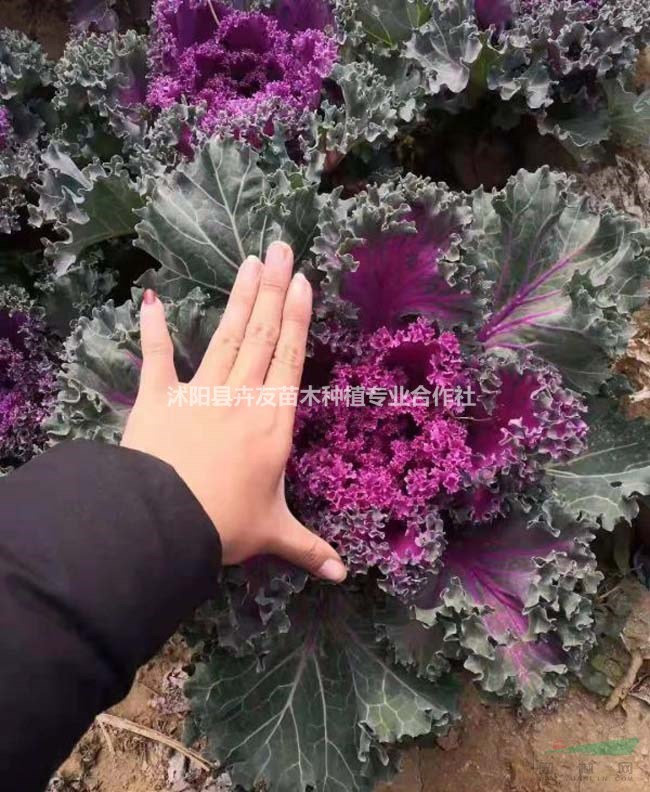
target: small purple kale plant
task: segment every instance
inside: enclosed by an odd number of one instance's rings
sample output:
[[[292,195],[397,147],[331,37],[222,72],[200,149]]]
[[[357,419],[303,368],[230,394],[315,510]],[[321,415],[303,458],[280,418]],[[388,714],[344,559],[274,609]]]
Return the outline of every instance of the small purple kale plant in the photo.
[[[305,111],[316,109],[320,103],[323,80],[328,76],[337,57],[338,48],[334,40],[321,29],[300,29],[313,21],[305,14],[303,18],[295,13],[295,4],[280,4],[279,17],[259,11],[240,11],[213,0],[157,0],[154,11],[154,33],[151,51],[152,75],[146,102],[152,107],[167,108],[180,101],[192,104],[206,103],[206,112],[201,123],[207,133],[233,134],[253,139],[273,134],[275,122],[281,122],[291,129],[297,128]],[[314,23],[327,23],[327,16],[321,15]]]
[[[47,337],[45,324],[38,310],[24,292],[13,287],[0,289],[0,470],[29,460],[32,455],[43,448],[48,438],[42,425],[44,419],[51,411],[57,390],[58,357],[56,353],[56,345]]]
[[[12,127],[9,110],[8,108],[0,105],[0,149],[3,149],[8,143],[9,137],[12,132]]]

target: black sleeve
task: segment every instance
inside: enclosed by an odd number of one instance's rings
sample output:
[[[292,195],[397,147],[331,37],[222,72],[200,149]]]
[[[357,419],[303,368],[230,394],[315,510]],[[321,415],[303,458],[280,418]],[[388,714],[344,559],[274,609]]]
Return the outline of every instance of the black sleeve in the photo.
[[[191,611],[214,593],[220,566],[221,545],[213,523],[172,467],[144,453],[87,442],[74,442],[56,447],[0,481],[0,791],[5,792],[42,792],[49,779],[97,714],[127,695],[136,669],[151,657]]]

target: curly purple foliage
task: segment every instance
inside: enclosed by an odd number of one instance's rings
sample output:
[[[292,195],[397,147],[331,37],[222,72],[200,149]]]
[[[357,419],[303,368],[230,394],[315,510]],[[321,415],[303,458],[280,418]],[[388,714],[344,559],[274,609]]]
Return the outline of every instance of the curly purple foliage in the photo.
[[[485,29],[493,25],[497,27],[503,27],[511,21],[515,12],[515,0],[475,0],[475,12],[480,28]]]
[[[417,233],[391,236],[382,234],[353,248],[350,253],[359,264],[354,271],[343,273],[341,280],[341,296],[356,307],[360,324],[367,330],[376,329],[382,325],[395,326],[406,316],[420,315],[435,316],[448,322],[464,320],[471,316],[473,308],[471,295],[461,292],[449,284],[441,272],[439,265],[460,227],[458,218],[453,214],[442,212],[427,212],[418,207],[409,212],[403,220],[416,224]]]
[[[0,150],[7,146],[9,136],[12,131],[12,126],[8,108],[0,105]]]
[[[166,108],[181,100],[194,104],[205,102],[207,109],[202,124],[206,132],[234,133],[255,142],[261,134],[271,134],[275,121],[281,121],[290,128],[297,127],[303,112],[318,108],[323,80],[328,75],[337,55],[336,43],[320,30],[308,29],[292,33],[282,28],[274,17],[260,12],[241,12],[207,0],[158,0],[154,12],[155,29],[151,54],[153,66],[148,102],[152,107]]]
[[[57,389],[56,371],[58,366],[52,343],[48,340],[42,320],[31,312],[29,300],[18,298],[13,295],[0,295],[0,466],[27,461],[36,451],[44,446],[47,437],[41,426],[54,401]]]
[[[326,384],[330,396],[299,406],[296,441],[288,472],[294,505],[303,519],[336,546],[355,574],[378,568],[389,591],[405,598],[416,593],[436,566],[449,524],[469,518],[477,525],[502,513],[505,496],[522,490],[536,480],[541,460],[565,460],[581,449],[587,428],[582,419],[583,402],[562,387],[558,372],[533,358],[514,362],[497,358],[465,355],[456,333],[439,331],[434,325],[421,318],[398,329],[381,328],[373,332],[342,329],[332,324],[322,327],[306,372],[306,384]],[[349,404],[355,389],[365,391],[366,401],[359,406]],[[367,402],[371,390],[377,388],[373,404]],[[428,397],[419,387],[437,395]]]
[[[312,29],[321,30],[334,25],[334,17],[330,3],[325,0],[277,0],[272,9],[272,13],[278,21],[281,28],[291,33]]]

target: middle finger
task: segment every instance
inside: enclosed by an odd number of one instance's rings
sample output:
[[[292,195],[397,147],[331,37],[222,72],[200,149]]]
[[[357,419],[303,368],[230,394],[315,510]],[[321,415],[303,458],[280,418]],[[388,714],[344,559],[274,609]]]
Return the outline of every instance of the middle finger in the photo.
[[[259,386],[263,384],[277,344],[280,333],[284,305],[293,270],[293,253],[290,247],[282,242],[274,242],[268,249],[257,299],[249,321],[238,357],[233,367],[229,381],[232,386]]]

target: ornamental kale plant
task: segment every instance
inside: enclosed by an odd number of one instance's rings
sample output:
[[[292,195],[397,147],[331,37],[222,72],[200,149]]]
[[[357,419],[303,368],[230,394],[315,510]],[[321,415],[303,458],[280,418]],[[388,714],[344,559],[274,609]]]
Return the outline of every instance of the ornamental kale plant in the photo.
[[[336,546],[352,570],[348,584],[335,590],[279,563],[260,559],[226,573],[218,601],[204,608],[188,631],[198,643],[198,667],[187,688],[193,709],[189,735],[207,735],[210,752],[226,761],[236,782],[249,788],[263,778],[276,789],[327,788],[327,772],[348,788],[367,788],[392,767],[391,743],[445,728],[458,716],[452,671],[463,665],[486,691],[520,701],[528,710],[559,694],[594,644],[591,605],[600,577],[590,545],[595,532],[636,514],[636,495],[650,489],[649,430],[644,422],[626,422],[611,396],[611,364],[626,346],[631,312],[647,299],[649,236],[636,221],[613,211],[596,214],[567,178],[546,169],[515,174],[501,192],[450,193],[446,187],[412,175],[373,186],[351,199],[313,194],[292,175],[302,199],[296,207],[275,174],[264,173],[262,157],[241,143],[212,139],[188,162],[162,181],[140,216],[138,244],[158,259],[161,267],[143,277],[167,297],[179,364],[190,377],[206,347],[216,318],[201,313],[224,299],[240,243],[249,252],[280,236],[295,243],[319,296],[304,387],[374,391],[374,402],[356,407],[332,400],[299,406],[294,451],[286,474],[289,497],[296,514]],[[122,308],[109,304],[81,323],[67,342],[60,391],[49,429],[57,439],[81,437],[117,441],[138,388],[139,364],[136,296]],[[468,402],[418,402],[417,387],[472,394]],[[403,387],[411,396],[393,406],[378,392]],[[307,218],[316,226],[310,250],[298,243]],[[205,204],[205,194],[218,195],[218,204]],[[207,254],[204,239],[214,240],[214,252]]]
[[[648,145],[650,123],[647,94],[636,87],[634,68],[650,27],[646,4],[636,0],[435,0],[160,0],[71,2],[71,37],[56,63],[20,32],[0,30],[0,469],[5,472],[51,444],[81,438],[117,444],[137,393],[141,364],[138,312],[143,288],[154,288],[165,304],[181,381],[192,378],[210,341],[242,260],[280,238],[290,243],[317,296],[304,379],[294,437],[286,478],[288,501],[299,519],[337,547],[351,571],[344,586],[329,586],[274,558],[257,558],[224,571],[219,593],[183,629],[195,651],[186,737],[200,738],[240,787],[287,791],[369,790],[396,770],[398,744],[421,735],[443,734],[459,716],[460,670],[485,692],[531,711],[561,694],[595,646],[593,599],[602,577],[592,548],[596,535],[635,520],[639,498],[650,494],[650,429],[646,420],[628,421],[618,403],[632,387],[614,368],[632,333],[632,315],[649,301],[650,233],[632,216],[595,203],[570,175],[515,155],[497,157],[485,138],[507,148],[513,138],[555,141],[580,165],[608,162],[624,147]],[[458,190],[463,172],[471,170],[477,189]]]
[[[516,167],[504,173],[503,149],[526,139],[532,146],[539,135],[555,138],[571,160],[586,161],[600,160],[613,145],[640,145],[648,119],[648,95],[635,90],[632,66],[648,38],[649,10],[638,0],[549,0],[455,0],[369,3],[361,1],[338,4],[340,25],[347,35],[346,70],[336,69],[335,77],[360,64],[374,72],[373,79],[383,82],[383,113],[398,123],[386,125],[381,139],[398,137],[397,151],[392,154],[401,162],[410,163],[418,152],[412,144],[423,138],[418,171],[429,176],[435,169],[429,162],[432,147],[440,159],[454,158],[457,145],[461,162],[454,167],[460,187],[468,188],[487,180],[500,187]],[[489,159],[482,166],[483,178],[467,178],[467,169],[478,141],[491,143],[475,156]],[[468,143],[464,139],[468,126],[475,130]]]
[[[298,125],[304,112],[319,107],[323,79],[328,76],[338,53],[335,41],[318,28],[295,29],[302,21],[292,16],[293,4],[280,4],[280,18],[258,11],[240,11],[216,2],[197,3],[193,0],[158,0],[155,6],[151,57],[154,76],[150,84],[146,102],[153,107],[166,108],[181,100],[194,104],[205,102],[207,110],[201,123],[207,132],[231,133],[255,138],[261,134],[272,134],[275,121],[283,121],[290,129]],[[328,19],[314,19],[321,24]]]
[[[0,148],[4,148],[8,145],[9,137],[12,132],[12,128],[9,111],[7,107],[0,106]]]
[[[50,413],[57,390],[56,373],[58,358],[56,345],[45,335],[45,325],[39,312],[23,291],[17,288],[0,288],[0,471],[29,460],[33,454],[44,447],[47,439],[42,420]]]

